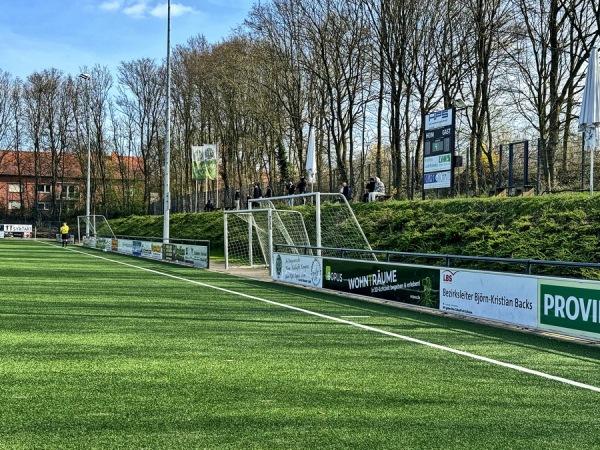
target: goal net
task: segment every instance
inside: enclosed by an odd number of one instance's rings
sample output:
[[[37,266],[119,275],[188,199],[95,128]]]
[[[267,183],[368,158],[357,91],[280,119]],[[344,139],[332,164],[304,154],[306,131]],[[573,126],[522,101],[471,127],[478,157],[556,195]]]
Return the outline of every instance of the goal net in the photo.
[[[376,259],[368,242],[350,206],[344,196],[338,193],[317,193],[256,199],[251,200],[251,208],[246,210],[224,212],[225,267],[269,266],[271,259],[271,253],[276,246],[281,252],[304,254],[318,254],[322,256],[339,256],[343,248],[345,257],[372,260]],[[356,252],[349,249],[366,251]]]
[[[77,216],[78,232],[78,239],[81,243],[82,237],[107,237],[114,238],[115,236],[105,216],[101,215],[92,215],[88,216]]]

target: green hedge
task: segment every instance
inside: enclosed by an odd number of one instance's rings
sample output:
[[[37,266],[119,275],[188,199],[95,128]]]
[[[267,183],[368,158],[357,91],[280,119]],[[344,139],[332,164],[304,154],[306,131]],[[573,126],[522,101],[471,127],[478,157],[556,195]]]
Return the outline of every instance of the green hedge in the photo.
[[[600,233],[600,196],[590,196],[586,194],[562,194],[530,197],[411,201],[392,201],[369,203],[354,203],[353,209],[373,249],[411,252],[563,261],[600,262],[600,249],[598,244]],[[174,238],[197,239],[209,239],[214,255],[223,255],[223,221],[221,212],[172,215],[170,219],[170,236]],[[112,220],[110,224],[116,234],[143,236],[162,236],[163,216],[134,216],[123,219]],[[585,269],[575,271],[578,276]]]

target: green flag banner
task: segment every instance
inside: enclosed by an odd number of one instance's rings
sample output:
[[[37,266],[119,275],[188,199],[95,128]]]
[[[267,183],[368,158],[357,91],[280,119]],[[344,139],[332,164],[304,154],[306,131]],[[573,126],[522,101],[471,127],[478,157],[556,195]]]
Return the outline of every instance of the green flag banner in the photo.
[[[195,180],[204,180],[206,179],[213,180],[217,178],[217,169],[218,163],[217,152],[217,148],[216,144],[208,144],[201,146],[192,146],[192,178]]]

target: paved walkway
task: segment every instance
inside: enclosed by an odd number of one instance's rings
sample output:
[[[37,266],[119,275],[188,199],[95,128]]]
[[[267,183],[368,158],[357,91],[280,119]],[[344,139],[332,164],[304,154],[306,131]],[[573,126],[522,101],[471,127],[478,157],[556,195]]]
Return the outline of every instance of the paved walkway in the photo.
[[[269,273],[269,269],[265,267],[256,267],[252,268],[248,267],[237,267],[226,269],[224,262],[215,262],[211,260],[210,263],[210,268],[209,270],[213,271],[242,277],[252,279],[268,282],[272,282],[273,280]]]

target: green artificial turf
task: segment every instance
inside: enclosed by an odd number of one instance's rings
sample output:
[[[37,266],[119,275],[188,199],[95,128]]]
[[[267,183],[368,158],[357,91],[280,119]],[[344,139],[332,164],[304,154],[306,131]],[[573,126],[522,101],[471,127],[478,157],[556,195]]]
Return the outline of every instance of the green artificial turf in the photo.
[[[305,310],[429,342],[591,385],[600,386],[599,349],[592,347],[534,336],[277,284],[246,280],[218,273],[72,247],[63,249],[53,243],[0,239],[0,449],[78,448],[153,449],[169,448],[246,449],[390,449],[429,448],[460,449],[571,449],[600,448],[600,438],[596,430],[600,420],[600,393],[336,321],[309,313]],[[302,309],[288,309],[271,301]]]

